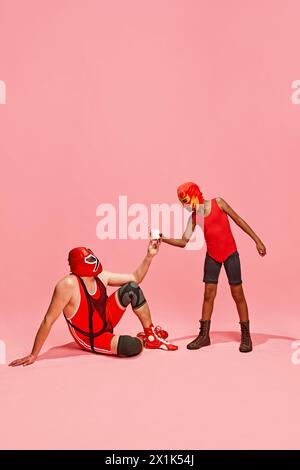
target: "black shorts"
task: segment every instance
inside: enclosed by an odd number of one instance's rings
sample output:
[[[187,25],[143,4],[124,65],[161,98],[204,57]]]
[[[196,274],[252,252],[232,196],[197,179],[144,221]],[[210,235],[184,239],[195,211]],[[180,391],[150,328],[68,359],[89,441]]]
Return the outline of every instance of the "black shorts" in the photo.
[[[222,264],[224,264],[225,270],[227,275],[228,281],[230,285],[238,285],[242,283],[241,274],[241,268],[239,254],[237,251],[232,254],[222,263],[216,261],[211,257],[207,253],[205,258],[203,282],[217,284]]]

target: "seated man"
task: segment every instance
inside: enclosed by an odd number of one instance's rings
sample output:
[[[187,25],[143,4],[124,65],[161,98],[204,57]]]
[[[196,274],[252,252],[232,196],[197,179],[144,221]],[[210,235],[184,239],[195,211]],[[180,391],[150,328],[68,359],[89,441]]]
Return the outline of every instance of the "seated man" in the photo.
[[[142,351],[143,347],[151,349],[161,349],[171,351],[178,350],[177,346],[169,343],[166,339],[168,335],[166,331],[153,325],[149,308],[143,293],[138,284],[142,282],[149,269],[152,259],[158,253],[160,241],[153,240],[149,243],[147,255],[137,269],[131,274],[117,274],[103,270],[99,260],[90,249],[83,247],[78,247],[71,250],[68,257],[71,273],[58,282],[55,288],[50,305],[37,333],[31,354],[25,357],[12,362],[10,366],[29,365],[34,363],[51,330],[52,326],[62,312],[67,322],[70,332],[78,345],[84,350],[100,354],[110,354],[125,357],[137,355]],[[120,320],[129,304],[141,322],[144,332],[135,337],[124,335],[114,335],[113,330]],[[118,290],[108,297],[106,291],[106,285],[115,286],[121,286]]]

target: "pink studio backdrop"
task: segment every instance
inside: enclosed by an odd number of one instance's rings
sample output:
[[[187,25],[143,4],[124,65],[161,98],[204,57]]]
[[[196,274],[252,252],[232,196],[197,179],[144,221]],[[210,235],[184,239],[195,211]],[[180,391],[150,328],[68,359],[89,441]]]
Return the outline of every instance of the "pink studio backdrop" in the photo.
[[[33,333],[46,309],[56,281],[67,273],[67,252],[71,247],[84,244],[93,248],[108,270],[129,272],[138,265],[146,250],[146,240],[99,240],[96,236],[96,208],[101,202],[117,203],[118,195],[127,195],[129,203],[176,203],[176,186],[187,180],[197,180],[206,198],[221,196],[254,228],[267,246],[267,257],[260,258],[252,241],[237,228],[233,228],[241,257],[245,289],[255,330],[293,338],[300,338],[298,296],[299,182],[299,131],[300,107],[291,103],[291,82],[300,78],[299,25],[300,5],[297,0],[223,1],[57,0],[0,0],[0,77],[7,85],[7,103],[0,106],[1,203],[1,244],[0,339],[6,340],[8,360],[29,352]],[[183,337],[196,332],[201,306],[204,249],[199,252],[176,249],[163,245],[143,286],[157,322],[167,326],[173,337]],[[223,272],[213,322],[216,330],[237,330],[238,321]],[[38,370],[37,364],[28,372],[0,367],[7,399],[11,385]],[[54,328],[48,347],[71,341],[61,318]],[[287,360],[283,374],[294,382],[300,369],[289,364],[290,342],[283,347]],[[130,313],[119,329],[134,332],[139,326]],[[119,435],[118,447],[146,445]],[[10,447],[21,445],[10,430],[3,446]],[[154,441],[148,445],[181,445],[175,441]],[[48,445],[37,437],[23,446]],[[7,408],[3,407],[3,420],[11,427]],[[28,394],[39,378],[25,387]],[[104,374],[111,374],[106,358]],[[63,440],[61,445],[71,446],[70,440]],[[78,446],[88,446],[83,437]],[[32,414],[39,414],[32,404]],[[216,445],[227,445],[220,439]]]

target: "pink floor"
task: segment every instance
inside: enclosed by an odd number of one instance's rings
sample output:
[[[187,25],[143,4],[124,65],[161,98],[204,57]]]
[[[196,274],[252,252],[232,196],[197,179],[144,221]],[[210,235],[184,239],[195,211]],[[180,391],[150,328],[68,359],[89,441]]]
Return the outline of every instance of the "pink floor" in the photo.
[[[291,360],[293,340],[298,339],[291,333],[297,329],[295,315],[286,315],[283,326],[280,312],[274,312],[274,322],[268,325],[257,312],[253,329],[254,351],[250,354],[238,353],[238,326],[233,312],[227,312],[227,321],[218,311],[214,319],[213,346],[199,351],[188,351],[185,346],[195,332],[193,326],[177,321],[170,330],[180,349],[174,353],[146,350],[141,357],[126,359],[92,355],[78,350],[70,340],[63,321],[59,320],[41,358],[32,367],[11,369],[0,365],[1,383],[1,420],[0,445],[2,449],[163,449],[278,449],[299,449],[299,419],[300,365],[294,365]],[[28,330],[18,344],[14,344],[12,328],[6,328],[6,337],[9,348],[8,361],[26,352],[32,336]],[[119,327],[118,332],[138,331],[137,320],[129,314]],[[20,338],[20,330],[15,326],[16,335]]]

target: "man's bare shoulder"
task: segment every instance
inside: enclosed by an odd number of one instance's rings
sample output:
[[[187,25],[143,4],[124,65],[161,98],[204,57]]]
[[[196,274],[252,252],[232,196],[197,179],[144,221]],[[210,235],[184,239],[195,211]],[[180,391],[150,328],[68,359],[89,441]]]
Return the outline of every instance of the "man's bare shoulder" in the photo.
[[[57,292],[61,292],[72,291],[77,285],[77,281],[76,276],[75,276],[72,274],[68,274],[63,278],[58,281],[55,287],[55,289]]]

